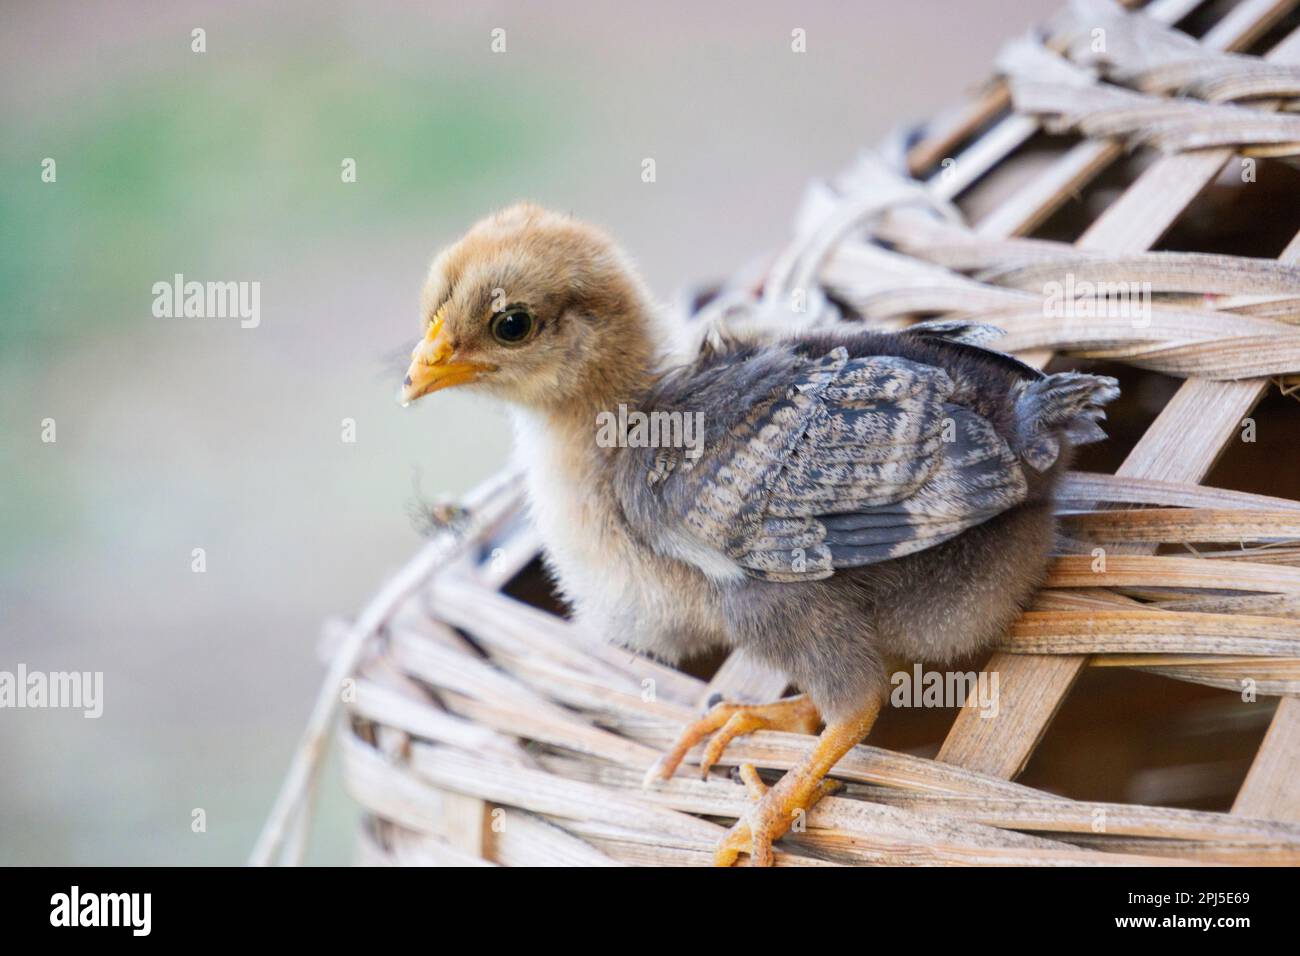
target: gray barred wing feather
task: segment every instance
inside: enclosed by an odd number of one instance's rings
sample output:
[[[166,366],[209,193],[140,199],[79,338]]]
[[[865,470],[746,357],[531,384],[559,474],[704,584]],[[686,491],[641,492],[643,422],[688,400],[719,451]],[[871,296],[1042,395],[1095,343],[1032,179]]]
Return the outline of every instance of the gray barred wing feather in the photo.
[[[698,460],[673,457],[666,468],[661,449],[639,449],[624,459],[620,489],[628,521],[657,551],[695,563],[714,578],[742,573],[779,582],[829,578],[835,570],[888,560],[933,546],[1025,500],[1027,484],[1016,457],[989,423],[968,409],[948,402],[955,386],[943,370],[893,356],[851,358],[842,346],[820,359],[759,363],[764,372],[733,383],[743,386],[730,404],[715,400],[738,370],[709,368],[683,373],[659,396],[664,406],[689,408],[693,394],[703,398],[704,414],[711,419]]]

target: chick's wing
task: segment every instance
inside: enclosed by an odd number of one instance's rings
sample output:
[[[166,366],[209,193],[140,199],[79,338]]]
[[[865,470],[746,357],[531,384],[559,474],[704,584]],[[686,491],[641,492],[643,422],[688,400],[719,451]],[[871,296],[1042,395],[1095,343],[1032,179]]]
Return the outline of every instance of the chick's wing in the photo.
[[[814,360],[774,346],[759,354],[695,365],[668,377],[654,396],[653,410],[704,416],[700,445],[693,449],[629,448],[619,463],[618,492],[629,524],[648,546],[661,553],[694,563],[712,577],[723,579],[741,574],[783,582],[829,577],[835,570],[885,561],[934,546],[1026,499],[1026,482],[1016,456],[988,422],[969,409],[948,401],[955,387],[945,371],[902,358],[882,356],[852,358],[842,346]]]

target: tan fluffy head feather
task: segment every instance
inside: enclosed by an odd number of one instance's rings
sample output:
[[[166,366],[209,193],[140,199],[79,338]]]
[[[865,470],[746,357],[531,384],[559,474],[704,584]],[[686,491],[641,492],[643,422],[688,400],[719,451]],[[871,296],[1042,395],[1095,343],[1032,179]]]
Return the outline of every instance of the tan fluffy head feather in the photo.
[[[434,259],[424,290],[422,305],[426,324],[440,312],[445,336],[460,360],[476,362],[492,368],[471,385],[514,403],[544,411],[580,410],[636,399],[657,359],[659,350],[651,300],[630,261],[602,230],[530,203],[518,203],[485,218]],[[523,310],[531,317],[532,327],[525,340],[505,344],[493,334],[493,319],[509,311]]]

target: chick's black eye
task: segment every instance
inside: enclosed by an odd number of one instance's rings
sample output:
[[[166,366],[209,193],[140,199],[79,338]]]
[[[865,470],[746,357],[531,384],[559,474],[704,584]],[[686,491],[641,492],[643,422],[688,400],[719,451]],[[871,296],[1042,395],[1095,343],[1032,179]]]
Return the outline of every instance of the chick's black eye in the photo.
[[[494,338],[503,344],[511,345],[520,343],[527,339],[534,329],[534,318],[527,310],[520,308],[510,308],[493,317],[491,324],[491,331]]]

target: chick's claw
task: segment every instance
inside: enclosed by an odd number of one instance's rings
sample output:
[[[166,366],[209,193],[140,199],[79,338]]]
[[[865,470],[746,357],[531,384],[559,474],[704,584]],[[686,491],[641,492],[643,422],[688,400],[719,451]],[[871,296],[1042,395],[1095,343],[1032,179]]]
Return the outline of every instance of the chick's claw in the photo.
[[[775,838],[768,834],[764,840],[755,841],[752,822],[746,817],[740,819],[719,842],[714,853],[714,865],[718,867],[731,867],[743,853],[749,854],[750,865],[757,866],[771,865],[773,858],[771,844]]]
[[[822,796],[835,792],[841,786],[837,781],[826,779],[819,780],[797,769],[791,772],[773,787],[767,788],[759,778],[753,766],[747,764],[741,766],[741,777],[755,803],[721,839],[715,849],[714,866],[728,867],[736,864],[742,854],[747,854],[749,866],[771,866],[774,862],[773,843],[791,829],[797,819],[815,805]]]
[[[768,792],[768,787],[758,774],[757,770],[753,764],[741,764],[737,769],[739,779],[744,784],[751,799],[759,800]]]
[[[820,721],[817,709],[805,694],[763,705],[750,705],[722,701],[714,705],[700,718],[686,727],[672,748],[651,767],[643,781],[647,786],[657,780],[669,780],[691,749],[707,737],[712,736],[701,759],[701,777],[707,777],[709,771],[720,759],[728,743],[737,737],[758,730],[777,730],[808,734],[815,733]]]

